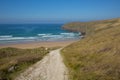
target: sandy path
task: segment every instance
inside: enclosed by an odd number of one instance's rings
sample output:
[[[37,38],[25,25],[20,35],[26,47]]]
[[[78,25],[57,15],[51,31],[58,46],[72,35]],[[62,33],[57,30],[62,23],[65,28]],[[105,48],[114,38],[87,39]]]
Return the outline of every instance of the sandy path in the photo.
[[[60,54],[60,49],[58,49],[53,51],[52,51],[40,61],[36,63],[36,64],[32,66],[24,72],[20,74],[21,75],[14,80],[68,80],[66,75],[63,74],[66,74],[67,70],[62,60],[62,58]]]

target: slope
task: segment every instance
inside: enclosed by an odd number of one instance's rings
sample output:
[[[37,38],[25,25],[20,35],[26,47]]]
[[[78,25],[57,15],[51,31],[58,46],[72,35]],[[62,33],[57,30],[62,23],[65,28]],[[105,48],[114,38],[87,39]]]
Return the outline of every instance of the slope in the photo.
[[[120,44],[120,19],[113,19],[109,20],[99,21],[92,22],[82,23],[91,29],[92,31],[83,39],[68,46],[63,49],[62,50],[62,54],[64,57],[64,61],[66,65],[69,69],[69,72],[71,80],[120,80]],[[70,25],[71,24],[73,24],[74,23],[70,23],[70,24],[68,24],[66,29],[68,28],[72,30]],[[71,26],[76,30],[77,29],[76,26]],[[80,22],[78,27],[82,25],[81,24]],[[75,22],[74,25],[76,25]],[[86,26],[81,26],[84,27]]]

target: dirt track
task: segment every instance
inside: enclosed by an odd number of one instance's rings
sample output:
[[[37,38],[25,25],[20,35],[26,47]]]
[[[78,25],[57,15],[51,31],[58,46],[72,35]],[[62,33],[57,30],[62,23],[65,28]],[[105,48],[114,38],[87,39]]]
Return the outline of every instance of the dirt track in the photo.
[[[19,76],[14,80],[68,80],[67,77],[67,75],[64,75],[67,73],[67,69],[64,64],[62,60],[62,58],[60,54],[60,49],[59,49],[52,51],[40,61],[36,63],[36,64],[32,66],[24,72],[19,75],[21,76]]]

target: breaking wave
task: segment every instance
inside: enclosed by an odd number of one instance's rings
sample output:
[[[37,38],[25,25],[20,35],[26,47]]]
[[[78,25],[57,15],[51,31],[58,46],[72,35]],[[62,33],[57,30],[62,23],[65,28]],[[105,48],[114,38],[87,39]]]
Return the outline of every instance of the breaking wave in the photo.
[[[17,35],[17,37],[10,35],[1,35],[0,37],[0,41],[55,41],[60,40],[58,41],[65,40],[69,40],[76,39],[80,39],[80,33],[74,33],[70,32],[72,33],[68,32],[70,33],[64,33],[54,34],[50,33],[42,34],[37,34],[36,36],[26,37],[18,37]]]

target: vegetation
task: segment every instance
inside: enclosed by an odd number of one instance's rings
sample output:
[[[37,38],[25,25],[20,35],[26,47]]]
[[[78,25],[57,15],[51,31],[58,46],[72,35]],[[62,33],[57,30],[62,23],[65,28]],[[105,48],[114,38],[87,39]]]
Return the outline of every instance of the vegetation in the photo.
[[[106,29],[111,26],[117,25],[117,22],[118,24],[120,19],[119,18],[117,19],[104,20],[100,21],[88,22],[74,22],[63,25],[63,29],[66,29],[70,31],[80,32],[83,33],[84,36],[84,34],[88,36],[94,34],[96,30],[97,32],[101,30],[105,30],[106,27]]]
[[[12,80],[21,72],[27,68],[31,65],[38,61],[42,59],[44,55],[45,55],[52,49],[53,49],[55,48],[47,49],[43,47],[32,49],[23,49],[13,48],[7,47],[9,48],[4,48],[0,49],[0,80]]]
[[[83,24],[85,24],[92,29],[93,29],[90,34],[90,35],[81,40],[70,45],[66,47],[61,51],[64,58],[64,61],[66,65],[69,69],[69,76],[71,80],[120,80],[120,19],[112,19],[110,20],[106,20],[102,21],[88,22]],[[95,32],[92,35],[91,33]],[[75,29],[77,29],[76,27]]]

